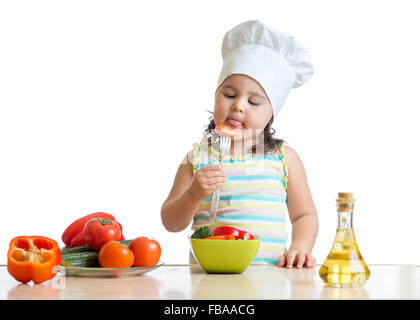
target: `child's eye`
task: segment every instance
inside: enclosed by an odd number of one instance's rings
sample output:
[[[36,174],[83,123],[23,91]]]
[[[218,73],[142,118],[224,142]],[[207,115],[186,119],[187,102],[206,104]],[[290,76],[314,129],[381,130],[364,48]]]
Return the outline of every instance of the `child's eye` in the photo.
[[[233,95],[224,94],[225,98],[226,97],[231,99],[236,97]]]
[[[255,106],[259,105],[259,104],[251,101],[247,101],[252,105],[256,105]]]

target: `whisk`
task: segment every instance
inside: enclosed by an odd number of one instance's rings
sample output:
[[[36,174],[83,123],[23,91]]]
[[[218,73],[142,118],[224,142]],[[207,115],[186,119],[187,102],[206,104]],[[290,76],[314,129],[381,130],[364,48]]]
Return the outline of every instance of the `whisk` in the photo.
[[[219,136],[219,142],[220,164],[223,167],[223,161],[225,154],[230,155],[231,143],[231,136],[233,136],[237,133],[230,128],[226,126],[222,125],[223,126],[216,126],[215,131]],[[210,224],[214,223],[217,212],[219,203],[220,189],[216,189],[212,195],[212,199],[211,203],[209,220]]]

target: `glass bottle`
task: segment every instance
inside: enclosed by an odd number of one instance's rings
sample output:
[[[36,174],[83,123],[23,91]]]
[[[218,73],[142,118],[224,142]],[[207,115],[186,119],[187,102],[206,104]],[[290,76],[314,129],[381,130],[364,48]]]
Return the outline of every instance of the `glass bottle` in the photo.
[[[338,221],[335,239],[331,250],[319,271],[319,275],[326,286],[337,287],[360,287],[370,278],[370,271],[362,257],[357,245],[354,233],[353,224],[353,216],[354,202],[353,193],[338,193],[337,205]]]

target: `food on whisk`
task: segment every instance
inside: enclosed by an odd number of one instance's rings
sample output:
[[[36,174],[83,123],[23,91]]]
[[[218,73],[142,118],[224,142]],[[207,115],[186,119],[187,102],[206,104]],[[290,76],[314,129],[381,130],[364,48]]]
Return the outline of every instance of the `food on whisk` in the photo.
[[[221,134],[232,136],[234,136],[238,134],[238,131],[236,131],[230,127],[223,124],[215,127],[215,131]]]

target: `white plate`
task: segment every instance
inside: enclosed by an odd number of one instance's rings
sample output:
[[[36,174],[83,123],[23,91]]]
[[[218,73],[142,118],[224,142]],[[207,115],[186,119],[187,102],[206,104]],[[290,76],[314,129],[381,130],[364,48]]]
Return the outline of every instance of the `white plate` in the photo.
[[[61,267],[58,272],[65,274],[65,276],[74,277],[114,277],[131,276],[135,276],[143,274],[151,271],[163,265],[164,265],[163,261],[159,261],[157,265],[148,267],[142,267],[120,268],[108,268],[86,267]]]

